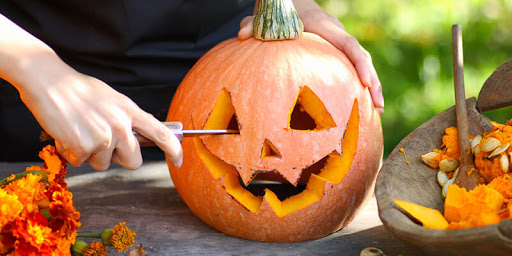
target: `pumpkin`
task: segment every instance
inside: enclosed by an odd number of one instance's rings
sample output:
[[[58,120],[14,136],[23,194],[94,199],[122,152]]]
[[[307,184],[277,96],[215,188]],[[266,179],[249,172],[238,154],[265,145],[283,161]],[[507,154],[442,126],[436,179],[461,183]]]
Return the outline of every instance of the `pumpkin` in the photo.
[[[175,168],[169,163],[170,174],[177,191],[193,213],[209,225],[226,234],[252,240],[272,242],[296,242],[323,237],[344,227],[349,223],[371,195],[382,157],[383,141],[380,117],[372,102],[368,89],[362,85],[352,64],[344,54],[319,36],[308,33],[291,33],[302,28],[291,1],[267,1],[260,1],[255,23],[255,34],[262,35],[264,40],[253,38],[242,41],[237,38],[228,39],[210,50],[193,66],[180,85],[171,103],[167,121],[181,121],[185,129],[239,129],[240,135],[212,135],[183,139],[184,162],[180,168]],[[291,32],[281,27],[267,26],[275,17],[262,22],[256,20],[281,14],[280,23],[290,25]],[[263,11],[277,10],[269,15],[260,15]],[[272,4],[283,5],[272,9]],[[296,39],[283,39],[295,35]]]

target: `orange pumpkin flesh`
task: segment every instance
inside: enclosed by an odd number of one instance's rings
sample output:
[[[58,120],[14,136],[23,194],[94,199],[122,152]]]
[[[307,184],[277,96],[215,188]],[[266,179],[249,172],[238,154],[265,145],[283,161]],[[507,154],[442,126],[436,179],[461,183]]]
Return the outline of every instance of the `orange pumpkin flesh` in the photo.
[[[382,133],[379,114],[373,106],[368,90],[362,86],[352,65],[343,53],[316,35],[306,33],[295,40],[264,42],[253,39],[242,41],[231,39],[220,44],[203,56],[184,79],[173,99],[167,121],[181,121],[186,129],[207,129],[240,128],[240,135],[206,136],[183,140],[184,162],[181,168],[169,167],[173,181],[180,195],[191,210],[207,224],[227,234],[253,240],[286,242],[309,240],[327,235],[347,225],[372,192],[382,155]],[[280,194],[280,190],[286,190],[286,195]]]

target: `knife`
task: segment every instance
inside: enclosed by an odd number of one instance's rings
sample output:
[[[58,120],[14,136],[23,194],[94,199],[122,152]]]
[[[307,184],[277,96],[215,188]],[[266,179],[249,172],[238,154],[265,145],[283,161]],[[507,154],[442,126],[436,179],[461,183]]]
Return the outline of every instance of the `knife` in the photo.
[[[161,122],[174,133],[178,139],[182,142],[184,137],[192,137],[204,135],[213,135],[234,134],[240,134],[239,130],[231,129],[207,129],[201,130],[203,129],[191,130],[183,129],[183,126],[181,122],[173,122]],[[134,131],[133,133],[137,138],[141,147],[149,147],[156,146],[154,142],[146,138]]]
[[[208,129],[200,130],[202,129],[195,130],[191,130],[183,129],[183,124],[180,122],[162,122],[166,127],[172,131],[182,143],[184,137],[189,137],[205,135],[212,135],[235,134],[239,134],[239,130],[231,129]],[[138,140],[141,147],[152,147],[157,145],[153,142],[135,131],[132,132]],[[53,139],[49,134],[43,131],[40,136],[40,141],[45,141]]]

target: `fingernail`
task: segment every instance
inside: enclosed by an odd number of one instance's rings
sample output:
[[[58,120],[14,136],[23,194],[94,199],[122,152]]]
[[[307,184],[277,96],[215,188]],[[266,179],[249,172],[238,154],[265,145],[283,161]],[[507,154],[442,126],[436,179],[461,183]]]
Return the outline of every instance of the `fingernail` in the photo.
[[[377,109],[380,115],[383,115],[384,113],[384,108],[379,108]]]
[[[378,99],[383,109],[384,105],[384,99],[383,94],[381,89],[378,94]]]
[[[179,159],[175,164],[175,165],[176,168],[180,168],[182,166],[183,162],[183,158],[181,156]]]

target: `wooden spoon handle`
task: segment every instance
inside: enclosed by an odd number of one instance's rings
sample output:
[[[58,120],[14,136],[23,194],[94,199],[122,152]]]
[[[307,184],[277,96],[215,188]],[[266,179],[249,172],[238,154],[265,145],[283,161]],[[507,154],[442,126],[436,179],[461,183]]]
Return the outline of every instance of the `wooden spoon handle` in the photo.
[[[463,66],[463,58],[462,35],[461,26],[458,24],[452,26],[452,35],[453,57],[453,62],[454,82],[456,106],[457,121],[457,125],[459,140],[460,164],[468,164],[472,165],[472,161],[471,157],[467,151],[470,149],[470,142],[467,137],[468,133],[468,119],[466,103],[464,79]]]

